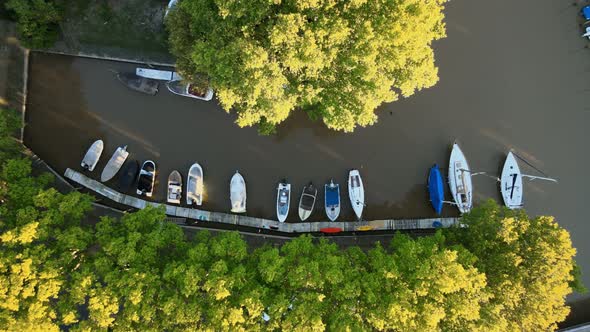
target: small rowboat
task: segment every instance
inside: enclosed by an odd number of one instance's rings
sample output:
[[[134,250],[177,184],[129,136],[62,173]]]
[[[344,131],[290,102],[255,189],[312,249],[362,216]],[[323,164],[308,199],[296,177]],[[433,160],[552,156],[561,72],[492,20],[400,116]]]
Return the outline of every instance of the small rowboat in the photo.
[[[140,166],[138,160],[134,160],[126,163],[122,168],[121,174],[119,178],[119,185],[121,189],[125,191],[129,190],[132,184],[136,181]]]
[[[325,228],[321,228],[320,231],[320,232],[330,234],[339,233],[343,231],[343,229],[342,228],[334,227],[329,227]]]
[[[105,182],[113,178],[117,173],[127,158],[130,153],[126,151],[127,145],[122,147],[118,147],[105,167],[101,175],[101,182]]]
[[[182,192],[182,179],[181,175],[178,171],[174,170],[168,177],[168,184],[167,203],[180,204]]]
[[[204,190],[203,179],[203,171],[201,167],[197,162],[190,167],[188,175],[187,186],[187,195],[186,199],[188,205],[195,204],[199,206],[202,205],[203,195]]]
[[[340,197],[339,184],[334,183],[332,179],[329,184],[325,184],[325,210],[328,217],[331,221],[335,221],[338,217],[340,212]]]
[[[440,215],[442,211],[444,200],[444,192],[443,181],[441,173],[437,163],[431,167],[429,172],[428,183],[428,188],[430,200],[433,207],[436,213]]]
[[[136,191],[138,195],[144,195],[148,197],[152,197],[155,180],[156,174],[156,166],[154,162],[150,160],[148,160],[143,163],[138,179],[137,187],[137,191]]]
[[[522,207],[523,195],[523,184],[521,172],[517,162],[512,152],[509,152],[505,161],[501,175],[500,187],[504,203],[509,209],[516,209]]]
[[[284,222],[288,216],[290,203],[291,185],[284,180],[278,184],[277,191],[277,206],[276,206],[278,221],[280,222]]]
[[[132,73],[117,73],[117,79],[122,83],[132,90],[146,94],[151,95],[157,95],[158,91],[159,82],[155,80],[143,77],[138,76]]]
[[[349,173],[348,185],[349,193],[350,200],[354,211],[356,215],[359,220],[361,219],[364,206],[364,188],[363,183],[358,170],[351,170]]]
[[[102,153],[104,146],[103,140],[96,140],[90,147],[83,158],[81,165],[83,168],[89,171],[93,171]]]
[[[317,193],[317,189],[310,183],[304,187],[302,194],[300,198],[299,207],[299,211],[298,209],[300,220],[304,221],[310,216],[313,211],[315,204]]]
[[[450,190],[456,205],[461,213],[466,213],[470,211],[472,207],[472,193],[473,189],[472,184],[472,175],[465,156],[457,143],[455,141],[451,152],[449,164],[449,184]]]
[[[246,213],[246,186],[245,181],[241,174],[237,170],[231,179],[230,184],[230,192],[231,208],[231,212],[236,213]]]
[[[180,80],[175,80],[177,81],[172,81],[165,83],[169,91],[177,95],[193,98],[206,101],[210,101],[213,96],[213,89],[208,88],[206,92],[202,92],[198,90],[194,84],[184,83]]]

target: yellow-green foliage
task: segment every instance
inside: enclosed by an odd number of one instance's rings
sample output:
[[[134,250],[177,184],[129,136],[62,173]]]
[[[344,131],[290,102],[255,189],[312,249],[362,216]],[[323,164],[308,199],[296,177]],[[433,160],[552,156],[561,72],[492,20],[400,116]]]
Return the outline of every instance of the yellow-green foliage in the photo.
[[[396,101],[400,95],[406,97],[421,89],[433,86],[438,80],[431,43],[445,36],[443,5],[447,0],[409,0],[387,1],[365,0],[347,1],[325,0],[252,0],[248,1],[206,0],[182,0],[167,18],[172,51],[177,57],[179,70],[187,77],[192,77],[198,71],[208,75],[222,105],[229,112],[233,107],[238,113],[237,125],[249,126],[262,122],[277,124],[285,120],[291,111],[301,108],[318,113],[329,128],[349,132],[360,126],[370,125],[378,121],[374,110],[384,102]]]

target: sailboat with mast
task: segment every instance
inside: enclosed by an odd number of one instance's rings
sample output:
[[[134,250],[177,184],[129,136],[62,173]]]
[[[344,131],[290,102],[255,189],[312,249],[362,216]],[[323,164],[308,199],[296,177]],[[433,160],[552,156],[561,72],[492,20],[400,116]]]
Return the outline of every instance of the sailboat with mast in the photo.
[[[452,148],[449,164],[448,181],[451,193],[457,207],[461,213],[466,213],[470,211],[472,207],[472,195],[473,189],[471,176],[472,176],[468,162],[457,142],[455,141]]]
[[[523,207],[523,178],[529,178],[531,181],[536,179],[557,182],[557,180],[552,178],[522,174],[517,161],[513,152],[509,151],[504,165],[500,179],[500,189],[505,206],[511,209],[517,209]]]

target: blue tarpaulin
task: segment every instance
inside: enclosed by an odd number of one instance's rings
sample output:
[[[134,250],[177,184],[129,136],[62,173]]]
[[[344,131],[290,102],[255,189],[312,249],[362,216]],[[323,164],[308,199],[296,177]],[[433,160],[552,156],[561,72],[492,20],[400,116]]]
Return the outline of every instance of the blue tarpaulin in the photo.
[[[586,6],[582,8],[582,13],[583,17],[587,20],[590,20],[590,6]]]
[[[339,189],[337,187],[335,188],[331,188],[327,187],[326,190],[326,205],[329,206],[335,206],[339,204],[339,197],[338,193]]]

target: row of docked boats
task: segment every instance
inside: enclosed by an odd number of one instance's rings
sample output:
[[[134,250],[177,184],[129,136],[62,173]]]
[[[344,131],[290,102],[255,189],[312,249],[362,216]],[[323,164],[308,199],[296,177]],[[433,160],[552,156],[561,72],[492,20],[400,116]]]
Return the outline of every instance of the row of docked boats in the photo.
[[[473,203],[473,188],[472,177],[478,175],[485,175],[485,172],[473,172],[470,167],[464,154],[458,143],[454,141],[450,156],[448,174],[448,183],[453,201],[445,201],[444,193],[443,176],[437,163],[431,167],[428,176],[428,189],[431,203],[436,213],[441,214],[444,204],[448,204],[455,205],[461,213],[467,213],[472,209]],[[505,206],[511,209],[517,209],[523,207],[523,178],[527,178],[530,180],[544,180],[556,182],[558,181],[552,178],[522,174],[516,159],[516,154],[509,150],[500,177],[494,177],[500,184],[500,190]]]
[[[127,161],[129,154],[125,145],[117,148],[103,169],[100,179],[103,183],[110,180],[121,170],[119,185],[122,190],[129,190],[134,183],[137,194],[141,196],[152,197],[154,189],[156,176],[156,165],[153,160],[145,160],[140,168],[138,160]],[[197,162],[188,169],[186,185],[186,204],[201,206],[204,198],[204,176],[203,169]],[[348,191],[351,204],[357,218],[361,219],[364,206],[364,186],[359,170],[350,170],[348,180]],[[230,190],[231,212],[236,213],[245,213],[247,196],[246,183],[242,175],[237,170],[230,180]],[[326,215],[332,222],[339,218],[341,208],[340,185],[333,180],[324,185],[324,206]],[[315,208],[318,190],[312,182],[304,187],[299,200],[298,211],[300,220],[305,221],[311,216]],[[289,213],[291,198],[291,184],[284,180],[278,183],[276,205],[277,217],[280,222],[286,221]],[[179,171],[175,170],[168,176],[166,202],[173,204],[180,204],[182,200],[183,188],[183,177]],[[100,158],[104,148],[103,140],[97,140],[90,147],[82,159],[81,166],[88,171],[93,172]]]
[[[365,205],[364,198],[364,186],[360,174],[358,170],[352,170],[349,172],[348,185],[349,195],[350,201],[356,216],[360,220],[362,216],[363,209]],[[332,180],[324,185],[324,207],[326,215],[331,221],[335,221],[339,217],[341,208],[340,191],[340,185]],[[303,188],[299,201],[298,208],[298,214],[301,221],[306,221],[313,213],[317,197],[317,189],[311,182]],[[291,198],[291,184],[284,180],[279,183],[277,188],[276,209],[277,217],[280,222],[284,222],[288,218]]]
[[[203,88],[189,82],[185,82],[180,75],[176,72],[146,68],[136,68],[135,73],[130,72],[124,73],[117,73],[116,76],[118,80],[130,89],[139,92],[150,95],[156,95],[159,91],[159,81],[165,81],[166,88],[173,94],[205,101],[210,101],[213,97],[214,91],[210,88]]]

